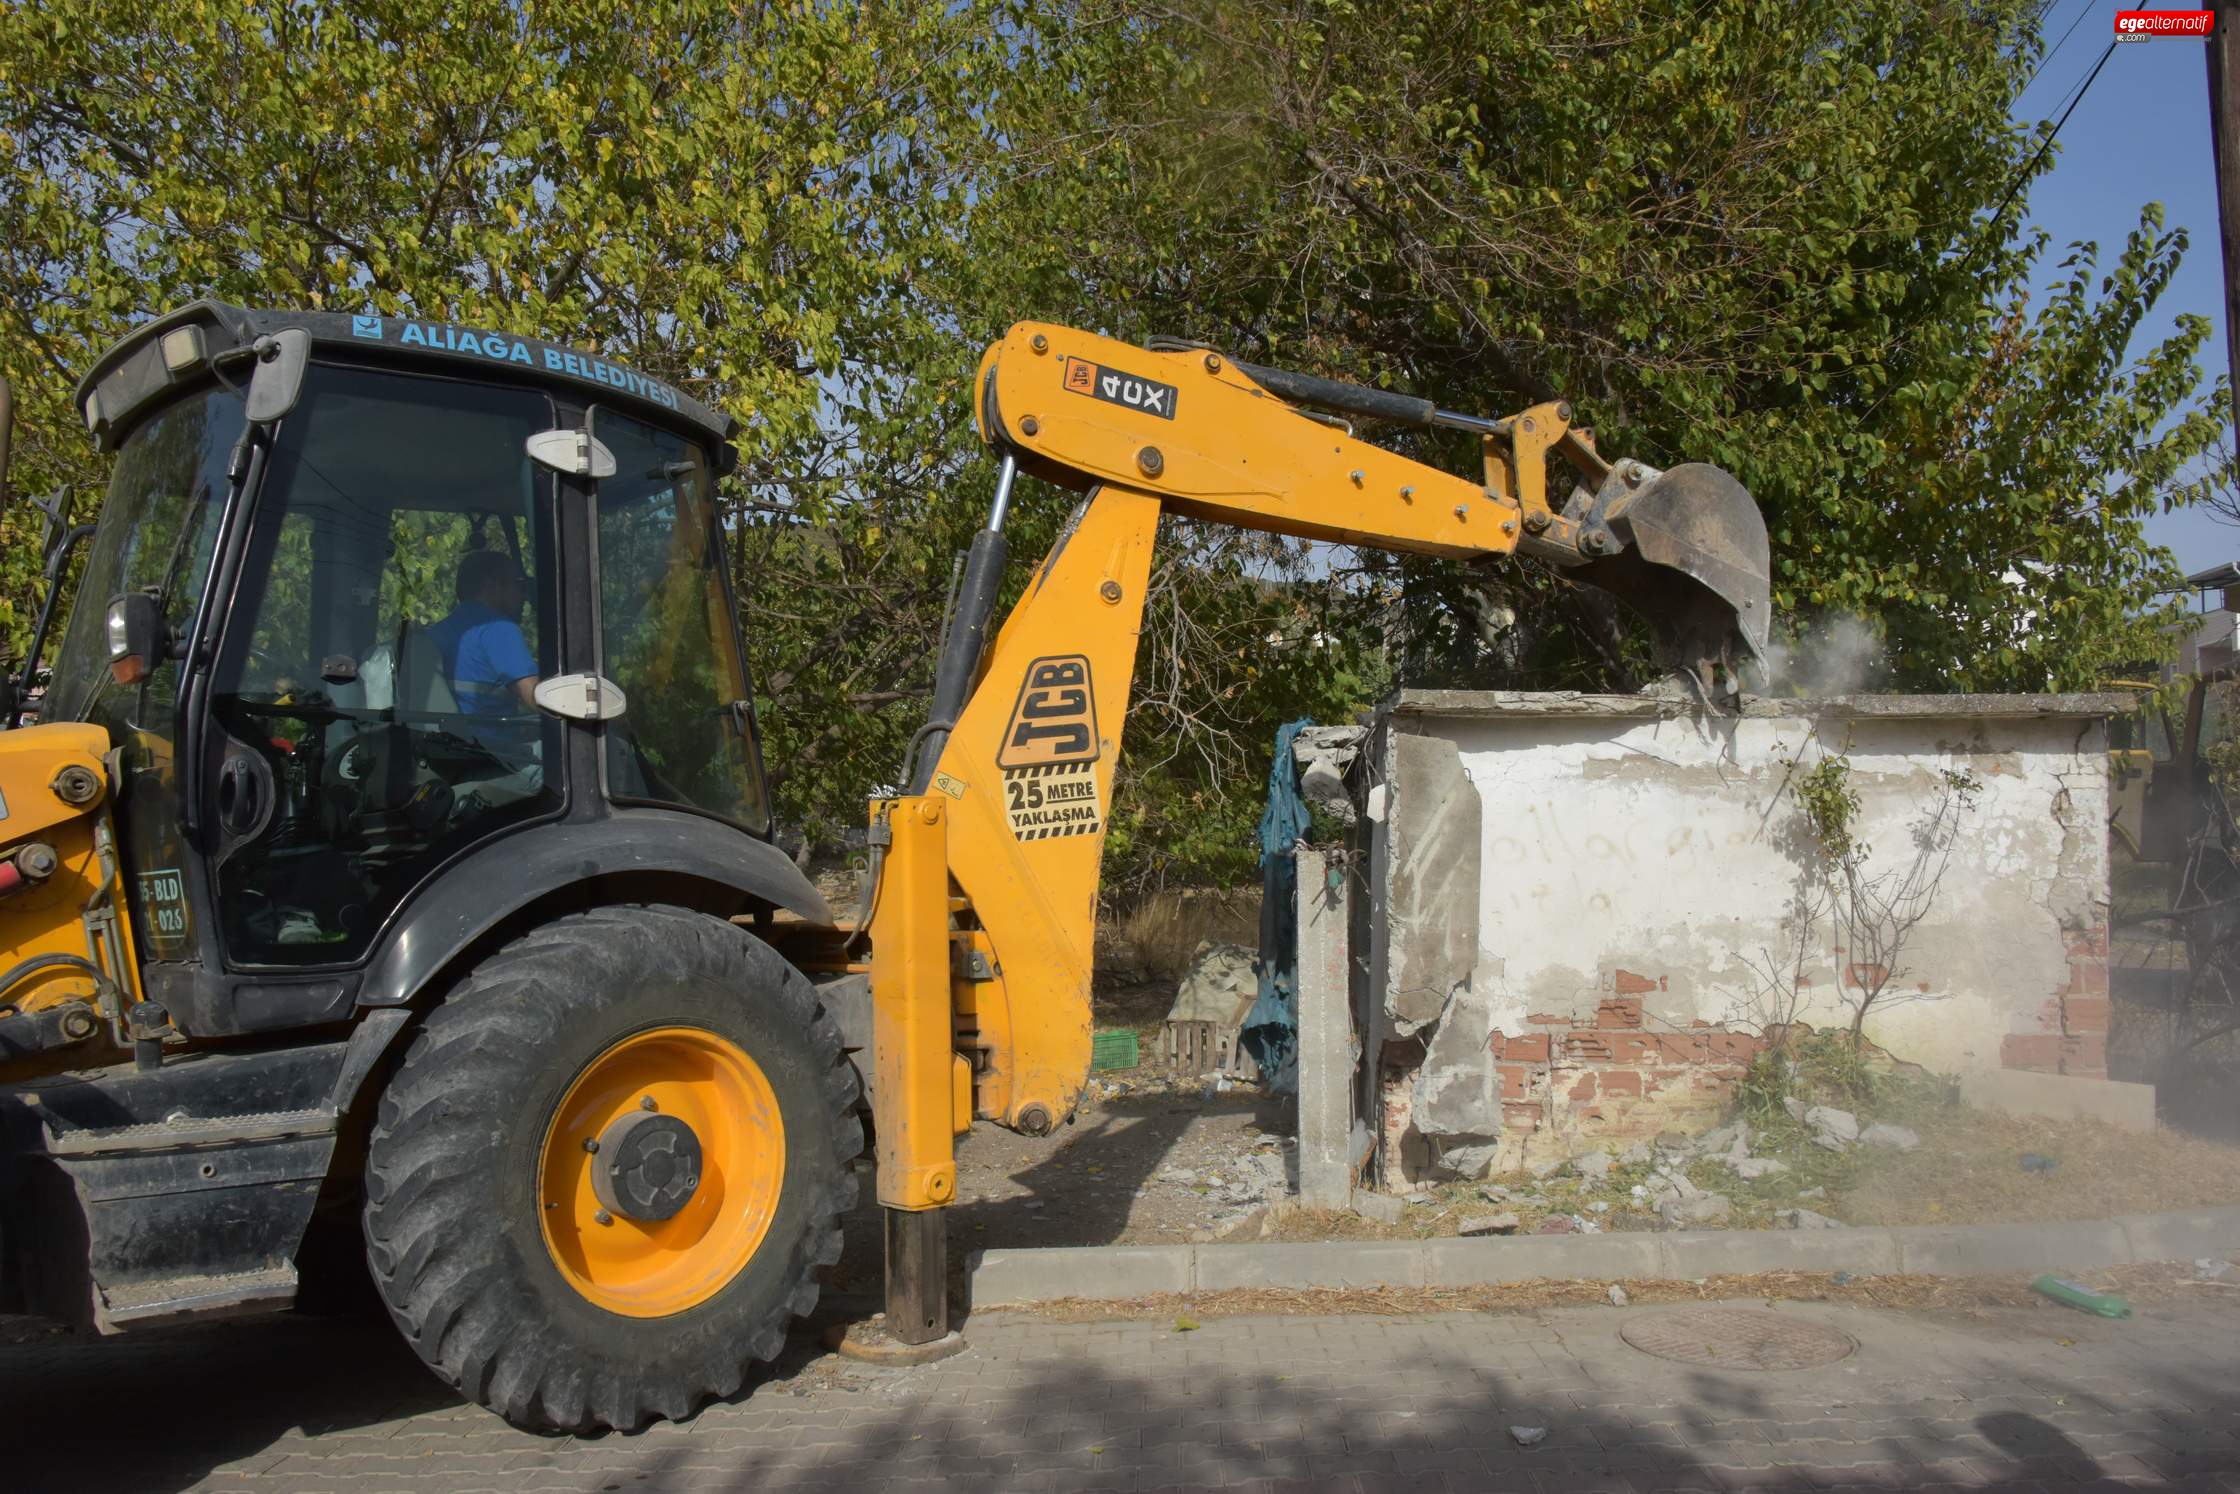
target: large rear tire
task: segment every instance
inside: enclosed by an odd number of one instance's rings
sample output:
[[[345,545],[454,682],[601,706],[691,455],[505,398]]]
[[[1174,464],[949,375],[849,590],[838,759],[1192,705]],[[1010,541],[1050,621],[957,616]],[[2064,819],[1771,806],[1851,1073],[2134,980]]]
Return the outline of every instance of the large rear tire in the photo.
[[[726,921],[676,907],[616,907],[558,919],[487,957],[429,1013],[382,1097],[367,1156],[364,1223],[371,1273],[395,1322],[437,1376],[518,1426],[542,1430],[634,1429],[655,1418],[681,1418],[740,1387],[752,1362],[777,1356],[790,1321],[815,1306],[818,1268],[839,1258],[839,1217],[855,1200],[851,1162],[863,1149],[856,1077],[810,984],[764,944]]]

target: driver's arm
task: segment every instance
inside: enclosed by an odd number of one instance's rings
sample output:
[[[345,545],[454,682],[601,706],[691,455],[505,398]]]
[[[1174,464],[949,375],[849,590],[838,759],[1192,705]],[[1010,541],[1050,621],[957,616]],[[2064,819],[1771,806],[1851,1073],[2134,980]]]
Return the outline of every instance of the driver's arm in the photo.
[[[512,687],[522,706],[527,709],[533,709],[535,705],[534,696],[534,688],[537,682],[534,676],[515,679]]]

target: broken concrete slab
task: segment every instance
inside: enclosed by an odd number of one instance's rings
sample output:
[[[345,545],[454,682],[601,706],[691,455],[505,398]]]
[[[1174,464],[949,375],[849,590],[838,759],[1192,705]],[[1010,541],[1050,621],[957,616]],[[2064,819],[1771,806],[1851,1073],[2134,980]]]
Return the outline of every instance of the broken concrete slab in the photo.
[[[1393,849],[1383,930],[1388,941],[1386,1006],[1394,1037],[1409,1037],[1440,1018],[1456,988],[1469,982],[1478,962],[1482,807],[1478,789],[1467,774],[1455,742],[1399,731],[1391,737],[1393,800],[1388,810],[1385,843]]]
[[[1464,1237],[1513,1234],[1521,1227],[1520,1216],[1511,1210],[1497,1214],[1464,1218],[1458,1228],[1458,1234]]]
[[[1463,1179],[1483,1177],[1495,1158],[1499,1136],[1500,1079],[1491,1045],[1495,1028],[1490,1000],[1466,981],[1453,990],[1439,1019],[1414,1082],[1410,1108],[1410,1121],[1430,1145],[1434,1161],[1441,1170]]]
[[[1235,1029],[1257,996],[1258,980],[1254,951],[1234,943],[1200,942],[1189,967],[1178,984],[1176,999],[1168,1014],[1168,1021],[1207,1021],[1221,1028]]]

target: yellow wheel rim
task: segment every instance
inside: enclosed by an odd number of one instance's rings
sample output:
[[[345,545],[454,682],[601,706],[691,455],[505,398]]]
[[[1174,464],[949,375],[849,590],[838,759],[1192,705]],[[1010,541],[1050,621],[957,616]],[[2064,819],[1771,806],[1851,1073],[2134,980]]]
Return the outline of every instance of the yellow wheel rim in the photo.
[[[759,1065],[741,1047],[705,1029],[671,1026],[634,1034],[599,1054],[568,1088],[547,1128],[540,1160],[538,1199],[545,1241],[562,1276],[586,1299],[619,1315],[650,1318],[678,1313],[710,1299],[732,1281],[761,1245],[773,1220],[784,1178],[786,1138],[776,1095]],[[660,1117],[673,1145],[680,1121],[699,1149],[698,1182],[671,1185],[670,1203],[689,1186],[689,1197],[667,1218],[637,1217],[601,1201],[601,1181],[615,1198],[614,1172],[594,1175],[644,1151],[612,1141],[645,1117]],[[605,1157],[585,1144],[605,1138]],[[655,1162],[665,1180],[671,1163]]]

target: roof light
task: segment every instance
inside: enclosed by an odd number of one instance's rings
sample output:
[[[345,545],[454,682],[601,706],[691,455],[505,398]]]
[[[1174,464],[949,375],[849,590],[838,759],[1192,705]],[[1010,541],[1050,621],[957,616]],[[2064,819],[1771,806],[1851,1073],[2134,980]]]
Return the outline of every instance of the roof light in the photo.
[[[175,328],[161,338],[161,351],[167,369],[174,374],[199,365],[205,360],[205,348],[201,328],[192,325]]]

